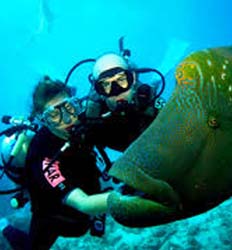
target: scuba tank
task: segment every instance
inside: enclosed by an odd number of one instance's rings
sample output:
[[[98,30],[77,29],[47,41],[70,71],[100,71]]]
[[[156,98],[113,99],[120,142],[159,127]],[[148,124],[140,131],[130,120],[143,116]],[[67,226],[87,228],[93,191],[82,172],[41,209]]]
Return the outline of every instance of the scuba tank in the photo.
[[[0,180],[5,174],[9,180],[11,180],[16,187],[8,190],[0,190],[0,194],[14,194],[10,202],[13,208],[18,208],[23,207],[28,200],[29,200],[29,196],[25,187],[26,184],[24,175],[25,171],[25,164],[27,153],[30,143],[36,132],[37,126],[32,126],[31,122],[27,121],[27,123],[22,120],[19,124],[14,124],[11,127],[1,132],[0,136],[4,136],[1,142],[0,149],[0,159],[2,164],[0,167],[2,171],[0,176]],[[12,122],[6,122],[6,116],[2,117],[2,122],[9,124],[12,124]]]
[[[27,151],[30,143],[35,133],[35,132],[28,130],[24,130],[18,133],[18,132],[10,136],[5,136],[2,141],[1,146],[1,158],[3,165],[5,168],[5,174],[13,181],[17,184],[22,185],[23,185],[24,181],[22,178],[22,174],[24,169]]]

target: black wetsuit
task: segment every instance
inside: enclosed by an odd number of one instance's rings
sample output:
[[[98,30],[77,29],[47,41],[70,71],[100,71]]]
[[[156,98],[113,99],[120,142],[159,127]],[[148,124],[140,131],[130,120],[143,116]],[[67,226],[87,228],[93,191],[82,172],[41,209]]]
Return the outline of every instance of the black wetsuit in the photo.
[[[94,141],[98,141],[101,145],[109,147],[115,150],[121,151],[123,152],[141,133],[148,127],[155,117],[148,116],[142,113],[131,111],[133,112],[128,112],[122,115],[123,114],[116,113],[105,119],[96,136],[99,137]]]
[[[88,194],[100,193],[99,179],[100,173],[96,166],[96,156],[91,147],[78,144],[73,144],[58,156],[56,161],[48,167],[48,165],[51,160],[58,152],[65,142],[52,134],[48,129],[42,128],[35,136],[31,142],[26,161],[26,175],[28,182],[28,188],[31,198],[32,217],[29,234],[29,241],[30,245],[26,249],[41,250],[49,249],[58,236],[79,236],[85,234],[91,225],[89,216],[63,204],[63,200],[69,192],[78,187]]]

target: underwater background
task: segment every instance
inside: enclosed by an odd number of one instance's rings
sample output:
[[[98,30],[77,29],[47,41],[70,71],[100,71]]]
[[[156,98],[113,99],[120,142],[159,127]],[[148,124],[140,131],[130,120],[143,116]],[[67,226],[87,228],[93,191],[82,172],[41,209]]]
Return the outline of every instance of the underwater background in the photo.
[[[96,0],[77,1],[73,0],[9,0],[1,3],[0,18],[0,79],[1,83],[0,116],[8,115],[17,117],[26,116],[30,110],[31,94],[34,86],[44,74],[64,81],[70,68],[79,61],[89,58],[95,58],[106,52],[119,52],[118,42],[120,37],[124,37],[124,44],[131,52],[131,60],[139,67],[150,67],[158,69],[165,75],[170,75],[170,81],[166,82],[164,96],[167,100],[173,91],[174,83],[171,79],[173,71],[177,63],[190,52],[195,50],[232,44],[231,16],[232,2],[228,0],[188,0],[165,1],[161,0],[120,0],[116,1]],[[231,224],[232,220],[232,202],[228,200],[217,208],[202,215],[185,220],[161,226],[141,229],[132,229],[124,227],[114,222],[112,218],[107,218],[106,233],[103,238],[97,238],[87,235],[77,239],[65,239],[60,237],[52,249],[146,249],[232,249],[232,242],[231,238],[232,228]],[[16,211],[10,207],[10,201],[11,195],[0,195],[0,218],[7,217],[16,225],[26,230],[30,218],[29,205]],[[87,77],[87,73],[91,65],[85,65],[76,70],[70,79],[69,84],[75,86],[79,96],[86,95],[90,87]],[[4,176],[0,181],[0,189],[2,190],[14,187],[13,183]],[[0,249],[10,249],[4,239],[0,235]],[[8,126],[0,123],[0,132]],[[111,152],[113,157],[117,157],[116,152]]]

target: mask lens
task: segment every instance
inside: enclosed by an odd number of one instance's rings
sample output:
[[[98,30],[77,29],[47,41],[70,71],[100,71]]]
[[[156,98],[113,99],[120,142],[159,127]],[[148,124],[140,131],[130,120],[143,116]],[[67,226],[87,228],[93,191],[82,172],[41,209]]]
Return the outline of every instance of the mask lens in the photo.
[[[110,82],[104,81],[99,81],[98,83],[100,91],[101,89],[101,94],[106,95],[108,95],[109,94],[111,90],[111,87],[112,83]]]
[[[120,76],[115,82],[121,87],[125,89],[126,87],[127,89],[128,85],[127,77],[124,73],[124,75]]]
[[[46,122],[48,125],[53,126],[57,126],[61,121],[61,113],[59,108],[50,107],[45,111],[44,112],[42,116],[42,120]]]
[[[60,108],[62,109],[67,113],[73,115],[76,113],[76,110],[73,102],[68,102],[68,101],[64,103],[63,107]]]

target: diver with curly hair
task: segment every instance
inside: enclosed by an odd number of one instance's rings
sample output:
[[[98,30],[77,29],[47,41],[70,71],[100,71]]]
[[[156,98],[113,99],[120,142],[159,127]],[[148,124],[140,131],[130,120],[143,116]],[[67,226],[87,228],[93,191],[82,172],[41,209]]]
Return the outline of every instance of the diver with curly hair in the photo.
[[[33,97],[33,102],[32,113],[42,124],[39,130],[32,139],[27,154],[25,169],[26,174],[27,186],[30,196],[32,216],[29,233],[29,235],[23,233],[9,225],[3,229],[3,234],[10,242],[13,248],[16,244],[16,250],[19,246],[19,241],[14,244],[14,239],[20,239],[25,242],[22,243],[22,249],[45,250],[50,248],[56,240],[58,236],[78,237],[84,234],[91,228],[92,220],[95,215],[104,214],[108,208],[106,202],[109,192],[101,192],[99,180],[100,172],[96,165],[96,153],[93,148],[93,145],[87,144],[79,137],[73,139],[73,134],[80,121],[79,118],[84,111],[82,104],[79,99],[74,96],[71,87],[67,86],[60,81],[46,77],[35,86]]]

